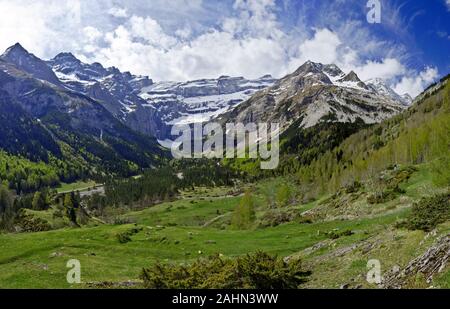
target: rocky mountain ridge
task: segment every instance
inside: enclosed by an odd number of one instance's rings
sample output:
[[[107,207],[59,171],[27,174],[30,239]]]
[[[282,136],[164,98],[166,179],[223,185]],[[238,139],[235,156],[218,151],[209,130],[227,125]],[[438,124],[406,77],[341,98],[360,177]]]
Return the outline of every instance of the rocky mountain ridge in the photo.
[[[345,122],[353,122],[360,119],[366,123],[375,123],[392,116],[404,109],[411,101],[410,97],[397,95],[382,79],[376,79],[364,82],[353,72],[345,73],[335,64],[325,65],[308,61],[291,74],[277,81],[270,74],[254,80],[237,77],[222,76],[216,79],[206,79],[184,82],[154,82],[149,77],[133,75],[129,72],[122,72],[115,67],[105,68],[99,63],[85,64],[70,53],[61,53],[49,61],[44,61],[28,52],[19,44],[14,44],[0,58],[4,62],[15,66],[9,70],[17,70],[45,83],[51,88],[78,94],[88,99],[95,100],[123,124],[138,132],[155,137],[162,141],[170,139],[170,127],[176,124],[188,124],[217,120],[238,122],[261,121],[279,121],[284,129],[302,117],[301,127],[311,127],[326,118],[330,121]]]
[[[377,123],[395,115],[406,108],[405,103],[389,93],[380,92],[372,86],[361,81],[354,71],[346,74],[335,65],[325,65],[308,61],[291,74],[279,80],[272,86],[260,91],[235,109],[219,117],[218,120],[224,123],[232,120],[245,123],[252,122],[279,122],[282,132],[301,119],[299,128],[309,128],[321,122],[354,122],[360,120],[367,124]]]

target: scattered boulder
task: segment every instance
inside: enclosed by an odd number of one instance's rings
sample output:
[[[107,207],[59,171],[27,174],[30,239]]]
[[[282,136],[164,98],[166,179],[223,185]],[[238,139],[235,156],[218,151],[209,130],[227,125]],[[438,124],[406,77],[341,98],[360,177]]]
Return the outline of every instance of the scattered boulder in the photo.
[[[423,275],[427,283],[431,283],[434,275],[443,271],[448,264],[450,256],[450,233],[438,239],[436,243],[431,247],[422,255],[413,260],[402,270],[394,269],[384,276],[382,287],[390,289],[395,288],[401,289],[407,284],[409,279],[415,277],[419,272]]]
[[[60,257],[64,255],[63,253],[59,252],[55,252],[51,253],[49,257],[51,258]]]

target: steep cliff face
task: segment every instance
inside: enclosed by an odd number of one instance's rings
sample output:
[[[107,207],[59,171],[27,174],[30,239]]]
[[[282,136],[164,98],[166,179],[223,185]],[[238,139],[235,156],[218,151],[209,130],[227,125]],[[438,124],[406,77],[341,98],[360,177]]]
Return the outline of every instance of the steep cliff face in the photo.
[[[269,75],[267,75],[255,80],[248,80],[242,77],[233,77],[223,76],[217,79],[207,79],[185,82],[161,82],[142,89],[139,95],[147,101],[146,107],[155,109],[161,120],[169,126],[177,124],[188,124],[200,122],[207,122],[214,118],[231,110],[249,98],[256,92],[273,84],[276,81]],[[167,133],[164,137],[168,138],[170,137]]]
[[[147,102],[137,95],[143,87],[147,87],[153,84],[152,80],[145,76],[135,76],[128,72],[123,73],[116,68],[104,68],[100,63],[87,64],[80,61],[73,55],[69,53],[61,53],[51,60],[47,62],[53,69],[57,76],[63,83],[65,87],[76,92],[84,94],[98,101],[112,114],[119,120],[131,128],[142,133],[152,136],[158,136],[167,131],[165,124],[161,121],[156,109],[145,107]]]

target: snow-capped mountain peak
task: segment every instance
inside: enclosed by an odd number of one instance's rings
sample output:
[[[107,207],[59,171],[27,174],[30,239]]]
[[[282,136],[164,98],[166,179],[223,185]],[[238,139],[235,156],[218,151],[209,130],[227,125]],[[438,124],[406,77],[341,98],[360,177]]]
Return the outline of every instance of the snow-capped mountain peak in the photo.
[[[249,98],[256,92],[272,85],[275,81],[271,75],[266,75],[254,80],[250,80],[240,77],[221,76],[216,79],[204,79],[185,82],[161,82],[142,89],[139,96],[147,101],[147,107],[152,107],[157,109],[163,121],[168,125],[181,124],[187,124],[199,122],[206,122],[234,108]]]
[[[328,64],[330,65],[324,65],[322,69],[325,73],[334,78],[341,78],[345,76],[345,74],[337,65],[333,64]]]
[[[372,78],[374,79],[367,80],[365,83],[373,90],[379,94],[385,96],[389,97],[401,103],[402,104],[407,106],[411,104],[413,100],[411,96],[408,94],[403,94],[402,96],[397,93],[390,87],[386,81],[380,78]]]
[[[106,68],[99,63],[84,64],[71,53],[61,53],[48,61],[44,61],[30,53],[18,43],[8,48],[0,58],[0,63],[5,73],[19,77],[39,79],[52,89],[75,95],[81,94],[93,104],[100,104],[118,120],[133,129],[142,133],[155,136],[162,141],[170,137],[170,126],[177,124],[190,124],[198,122],[207,122],[224,118],[234,122],[261,121],[276,121],[286,128],[298,119],[301,127],[310,127],[322,121],[352,122],[360,119],[367,123],[375,123],[394,115],[405,108],[412,99],[407,95],[400,96],[381,79],[370,80],[366,83],[362,82],[355,72],[344,73],[336,64],[324,64],[307,61],[293,73],[277,80],[268,74],[254,80],[241,77],[221,76],[215,79],[202,79],[184,82],[162,82],[154,83],[148,76],[136,76],[129,72],[122,72],[116,67]]]
[[[7,57],[12,55],[19,56],[25,56],[29,54],[27,50],[19,43],[17,43],[12,46],[11,46],[7,49],[5,51],[2,55],[2,57]]]
[[[165,130],[165,126],[155,114],[155,110],[151,108],[145,108],[146,101],[137,95],[142,88],[152,85],[153,81],[148,76],[137,76],[133,75],[129,72],[122,72],[116,67],[105,68],[99,63],[94,63],[90,64],[84,63],[78,59],[71,53],[61,53],[47,62],[47,65],[52,68],[56,75],[67,89],[86,95],[98,101],[110,112],[117,118],[136,130],[151,135],[157,136],[160,130]]]
[[[354,71],[351,71],[347,74],[342,71],[336,64],[330,64],[324,65],[320,63],[316,63],[311,61],[307,61],[294,72],[291,76],[295,76],[303,78],[303,86],[322,84],[332,84],[339,87],[351,88],[366,91],[372,91],[379,95],[385,96],[404,105],[408,105],[412,102],[412,98],[406,94],[401,96],[394,91],[383,79],[379,78],[372,79],[365,82],[362,81]]]
[[[45,62],[34,55],[29,53],[21,44],[17,43],[9,48],[0,56],[0,59],[15,65],[19,69],[24,71],[30,74],[34,77],[41,80],[51,83],[55,85],[61,85],[61,83],[51,69],[47,65]]]
[[[361,81],[357,75],[354,71],[352,71],[346,75],[342,80],[342,81],[357,82],[361,82]]]
[[[359,79],[356,73],[352,71],[346,74],[335,64],[325,65],[308,61],[301,66],[294,72],[277,81],[274,85],[257,93],[233,110],[218,118],[222,122],[234,121],[246,123],[250,120],[254,122],[280,122],[280,130],[284,131],[298,120],[301,128],[311,127],[323,121],[344,122],[354,122],[360,120],[368,124],[377,123],[402,111],[405,107],[397,97],[391,97],[387,91],[391,88],[382,88],[383,92],[378,92],[376,88],[371,88]]]

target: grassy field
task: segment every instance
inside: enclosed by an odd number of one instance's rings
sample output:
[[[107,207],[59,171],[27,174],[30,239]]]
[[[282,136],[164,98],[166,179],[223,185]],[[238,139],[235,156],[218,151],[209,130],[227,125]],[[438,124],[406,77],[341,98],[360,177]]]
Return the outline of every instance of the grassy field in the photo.
[[[76,191],[83,191],[96,186],[97,185],[98,185],[95,181],[91,181],[85,182],[82,181],[78,182],[69,184],[63,183],[61,185],[57,190],[58,193],[66,193]]]
[[[393,201],[371,207],[365,203],[365,193],[344,207],[335,208],[327,203],[327,196],[306,205],[296,201],[282,210],[315,214],[319,218],[311,223],[289,222],[273,227],[261,227],[255,224],[254,228],[247,230],[235,230],[229,225],[232,212],[242,197],[229,195],[231,188],[198,188],[194,191],[184,192],[179,200],[162,204],[143,210],[125,213],[120,218],[128,224],[64,229],[37,233],[0,235],[0,288],[87,288],[107,281],[124,285],[128,282],[140,282],[139,278],[142,268],[157,262],[185,263],[202,256],[219,253],[229,257],[233,257],[260,250],[286,257],[293,255],[300,256],[304,261],[305,266],[313,272],[305,287],[339,288],[342,284],[349,283],[353,286],[372,287],[365,280],[367,260],[376,258],[381,261],[384,271],[396,265],[403,267],[411,260],[425,251],[439,236],[450,233],[450,223],[441,224],[434,234],[395,228],[395,223],[409,214],[412,202],[420,195],[433,189],[425,169],[419,169],[407,183],[401,184],[407,192]],[[261,219],[267,211],[267,196],[283,183],[288,183],[295,192],[295,185],[288,179],[279,178],[265,181],[253,187],[257,221]],[[81,263],[82,285],[69,285],[66,280],[66,262],[71,259],[78,259]],[[449,268],[434,279],[433,286],[450,287]],[[131,236],[131,242],[119,243],[117,235],[135,228],[139,230]],[[351,235],[330,239],[330,233],[348,231],[352,231]],[[418,279],[418,286],[424,283]],[[324,216],[330,212],[334,216]]]

